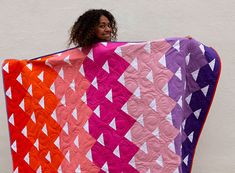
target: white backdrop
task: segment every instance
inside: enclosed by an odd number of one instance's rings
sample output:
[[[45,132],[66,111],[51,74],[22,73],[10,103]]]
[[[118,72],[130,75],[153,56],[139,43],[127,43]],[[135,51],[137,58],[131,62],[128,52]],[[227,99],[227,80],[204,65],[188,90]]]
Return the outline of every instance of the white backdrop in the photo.
[[[218,52],[222,61],[222,72],[216,95],[197,147],[192,173],[231,173],[235,172],[235,108],[233,99],[235,98],[235,56],[233,52],[235,49],[235,0],[176,0],[121,0],[117,1],[111,0],[59,0],[55,1],[41,0],[0,0],[0,62],[2,65],[3,60],[9,58],[31,58],[67,49],[68,30],[80,14],[89,9],[94,8],[103,8],[112,12],[116,18],[119,29],[118,41],[136,41],[153,40],[168,37],[190,35],[205,44],[214,47]],[[0,112],[0,173],[10,173],[12,168],[6,111],[5,106],[4,94],[2,80],[0,86],[0,103],[1,107]]]

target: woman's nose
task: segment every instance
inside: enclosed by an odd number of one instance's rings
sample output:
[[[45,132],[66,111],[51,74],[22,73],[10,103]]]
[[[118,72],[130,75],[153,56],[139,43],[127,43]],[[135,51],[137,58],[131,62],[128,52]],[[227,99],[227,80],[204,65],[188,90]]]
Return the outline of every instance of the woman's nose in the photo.
[[[105,28],[105,31],[111,31],[111,28],[108,24]]]

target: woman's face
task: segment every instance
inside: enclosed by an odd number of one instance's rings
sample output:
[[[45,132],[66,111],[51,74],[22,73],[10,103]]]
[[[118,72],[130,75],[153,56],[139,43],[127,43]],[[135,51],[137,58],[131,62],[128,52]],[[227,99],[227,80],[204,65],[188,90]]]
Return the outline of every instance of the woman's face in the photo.
[[[111,34],[112,28],[111,30],[110,22],[107,17],[106,17],[102,15],[99,20],[99,23],[95,30],[95,33],[99,40],[100,39],[102,41],[110,41],[111,39]]]

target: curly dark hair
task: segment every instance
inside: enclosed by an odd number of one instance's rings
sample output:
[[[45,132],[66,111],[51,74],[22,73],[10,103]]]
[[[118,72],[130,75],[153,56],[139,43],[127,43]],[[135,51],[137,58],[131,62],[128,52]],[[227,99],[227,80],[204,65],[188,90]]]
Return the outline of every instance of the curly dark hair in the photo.
[[[114,17],[109,11],[102,9],[90,9],[80,16],[71,28],[70,32],[70,36],[68,45],[69,47],[72,43],[76,46],[84,47],[89,46],[100,41],[97,37],[95,33],[95,29],[99,24],[99,20],[102,15],[108,18],[112,30],[111,33],[111,40],[116,40],[117,36],[117,30],[116,21]]]

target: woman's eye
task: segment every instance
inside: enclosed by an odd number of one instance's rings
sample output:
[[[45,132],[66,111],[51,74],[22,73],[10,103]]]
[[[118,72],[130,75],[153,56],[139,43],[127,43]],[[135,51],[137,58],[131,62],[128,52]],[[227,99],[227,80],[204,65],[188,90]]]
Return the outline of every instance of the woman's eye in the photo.
[[[110,28],[111,28],[111,24],[106,24],[108,25],[99,25],[99,27],[103,29],[107,27]]]

